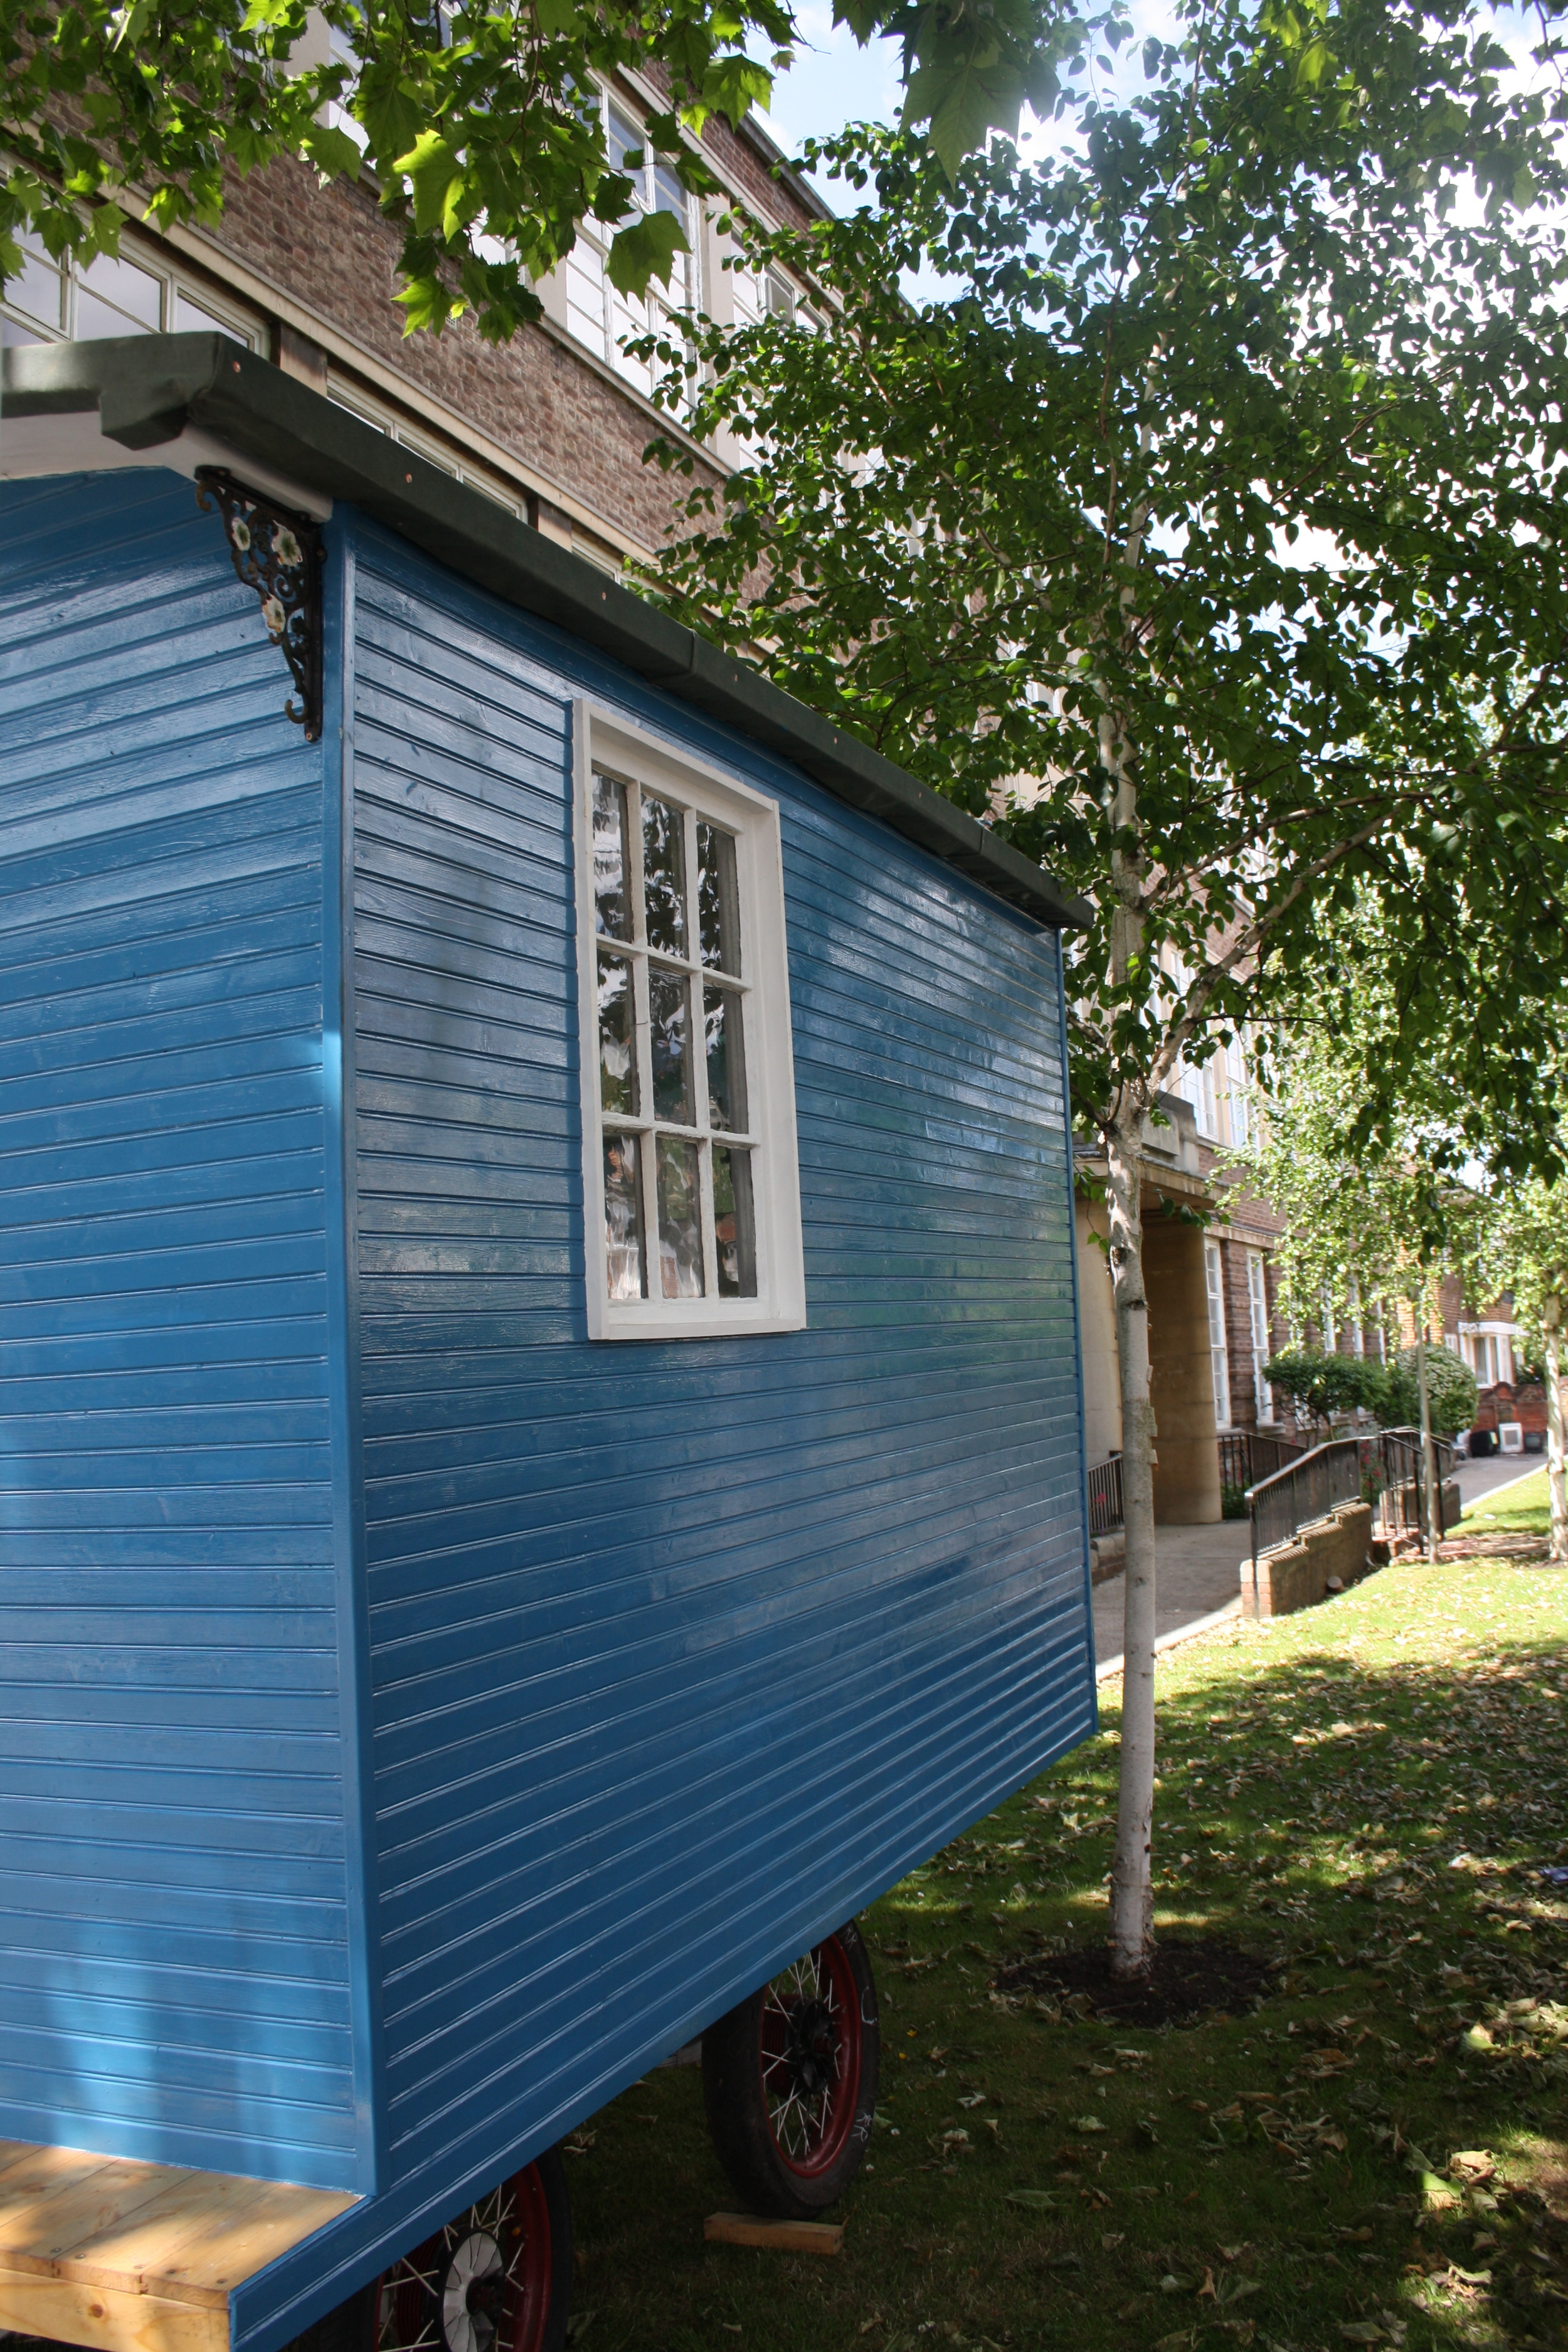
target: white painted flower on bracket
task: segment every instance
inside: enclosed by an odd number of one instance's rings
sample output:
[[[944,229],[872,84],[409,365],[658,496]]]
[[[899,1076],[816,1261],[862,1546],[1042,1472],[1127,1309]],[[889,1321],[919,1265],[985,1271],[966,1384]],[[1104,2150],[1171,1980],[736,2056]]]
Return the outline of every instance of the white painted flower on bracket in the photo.
[[[281,601],[274,595],[263,601],[261,607],[262,617],[271,635],[276,638],[281,636],[287,625],[287,614]]]
[[[252,542],[252,535],[248,524],[244,518],[237,515],[231,520],[230,533],[234,545],[242,552],[249,551]]]
[[[279,524],[275,527],[273,537],[273,552],[278,562],[287,569],[297,568],[302,562],[302,551],[296,537],[286,525]]]

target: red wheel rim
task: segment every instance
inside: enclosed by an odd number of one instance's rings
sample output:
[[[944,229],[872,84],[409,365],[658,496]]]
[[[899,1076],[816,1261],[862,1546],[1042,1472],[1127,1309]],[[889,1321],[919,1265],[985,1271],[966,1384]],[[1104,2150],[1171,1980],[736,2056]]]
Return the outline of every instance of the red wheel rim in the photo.
[[[551,2306],[552,2252],[548,2200],[541,2170],[536,2163],[517,2173],[385,2273],[379,2283],[377,2352],[542,2352]]]
[[[760,2056],[762,2087],[770,2132],[783,2163],[798,2177],[814,2178],[830,2171],[841,2157],[854,2126],[861,2082],[863,2037],[858,1990],[847,1953],[837,1937],[828,1938],[768,1984],[763,1995]]]

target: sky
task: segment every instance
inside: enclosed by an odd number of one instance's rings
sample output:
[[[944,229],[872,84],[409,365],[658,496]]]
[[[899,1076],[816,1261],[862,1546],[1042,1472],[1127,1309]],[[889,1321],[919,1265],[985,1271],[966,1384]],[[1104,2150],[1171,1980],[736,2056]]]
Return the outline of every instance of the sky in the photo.
[[[805,138],[830,136],[853,121],[893,121],[901,101],[900,43],[881,39],[862,49],[846,26],[833,24],[831,0],[802,0],[795,9],[802,37],[794,66],[776,79],[771,108],[763,118],[772,136],[790,154]],[[1521,9],[1502,6],[1492,11],[1492,28],[1520,63],[1521,79],[1539,83],[1542,78],[1527,64],[1530,47],[1539,33],[1533,20]],[[1143,40],[1152,33],[1168,40],[1180,37],[1171,0],[1134,0],[1131,12],[1135,37],[1122,55],[1132,68]],[[818,193],[837,210],[846,209],[846,190],[819,179]],[[1045,138],[1027,117],[1020,143],[1026,154]]]
[[[791,154],[805,138],[831,135],[851,121],[892,121],[901,100],[900,43],[881,39],[862,49],[846,26],[833,25],[830,0],[807,0],[796,9],[802,37],[794,66],[776,80],[771,109],[763,120],[773,138]]]

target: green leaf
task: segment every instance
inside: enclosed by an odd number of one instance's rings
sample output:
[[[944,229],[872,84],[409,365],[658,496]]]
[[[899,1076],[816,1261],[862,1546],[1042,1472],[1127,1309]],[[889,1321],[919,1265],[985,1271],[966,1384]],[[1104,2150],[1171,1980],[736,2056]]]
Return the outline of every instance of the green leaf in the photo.
[[[617,233],[609,248],[605,261],[606,274],[616,289],[631,297],[643,295],[653,278],[668,286],[678,253],[689,249],[683,231],[674,215],[659,210],[643,215]]]
[[[363,159],[359,145],[341,128],[322,122],[313,122],[301,142],[300,153],[325,178],[342,176],[353,180],[358,178]]]
[[[424,234],[444,234],[451,198],[463,187],[462,163],[441,131],[433,129],[423,131],[409,150],[395,159],[395,169],[408,179],[411,188],[416,227]]]

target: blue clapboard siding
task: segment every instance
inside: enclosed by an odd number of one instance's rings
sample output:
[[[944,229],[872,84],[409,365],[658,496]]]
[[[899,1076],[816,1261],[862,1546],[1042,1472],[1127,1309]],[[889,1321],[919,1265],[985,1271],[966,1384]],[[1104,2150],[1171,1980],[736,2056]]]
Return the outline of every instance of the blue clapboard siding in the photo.
[[[137,471],[5,487],[0,593],[0,2135],[331,2185],[356,2180],[331,1474],[322,1085],[322,757],[282,715],[289,674],[188,480]]]
[[[357,553],[353,791],[358,1283],[390,2180],[409,2213],[580,2116],[1091,1726],[1057,941],[793,773],[366,530]],[[809,1323],[798,1335],[668,1344],[586,1342],[569,790],[569,701],[586,689],[723,763],[782,801]]]

